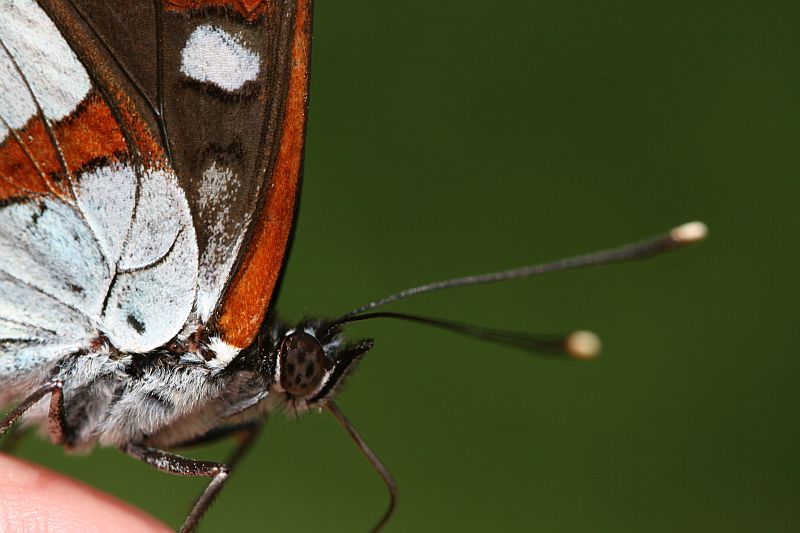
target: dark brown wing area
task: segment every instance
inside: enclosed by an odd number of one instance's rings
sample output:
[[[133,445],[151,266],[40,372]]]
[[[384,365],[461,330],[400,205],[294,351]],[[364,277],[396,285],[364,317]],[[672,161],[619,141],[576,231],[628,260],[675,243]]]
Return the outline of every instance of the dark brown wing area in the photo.
[[[74,48],[95,59],[99,71],[114,80],[163,149],[186,194],[195,223],[200,255],[200,286],[197,305],[201,320],[217,328],[227,342],[243,348],[252,341],[267,311],[284,259],[294,217],[303,148],[310,55],[312,0],[128,0],[114,3],[106,0],[50,0],[45,3],[71,35]]]
[[[236,346],[246,346],[253,341],[267,311],[284,262],[291,234],[298,196],[298,189],[302,168],[309,86],[312,30],[313,0],[299,0],[292,24],[293,35],[288,73],[288,86],[283,118],[280,130],[280,143],[271,168],[271,180],[254,229],[254,234],[240,268],[222,305],[219,324],[227,340]]]

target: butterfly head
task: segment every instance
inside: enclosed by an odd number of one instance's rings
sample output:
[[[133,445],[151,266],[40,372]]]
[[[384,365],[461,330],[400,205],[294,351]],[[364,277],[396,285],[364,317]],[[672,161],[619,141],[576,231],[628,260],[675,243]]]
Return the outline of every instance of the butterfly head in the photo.
[[[321,407],[333,397],[357,362],[373,345],[373,341],[368,339],[352,344],[346,344],[340,328],[320,321],[305,320],[295,327],[277,334],[274,340],[275,376],[271,392],[283,399],[289,411],[299,413],[317,407]]]

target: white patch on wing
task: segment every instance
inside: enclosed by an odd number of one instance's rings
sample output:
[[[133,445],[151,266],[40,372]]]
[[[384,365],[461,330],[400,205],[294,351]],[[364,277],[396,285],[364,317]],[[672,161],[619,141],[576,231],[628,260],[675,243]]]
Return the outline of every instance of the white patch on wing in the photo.
[[[32,286],[90,317],[94,317],[99,314],[112,271],[106,263],[98,248],[90,228],[85,224],[76,208],[54,198],[33,198],[0,209],[0,270],[28,285]]]
[[[84,332],[88,335],[93,329],[91,322],[84,314],[73,307],[0,270],[0,319],[9,325],[14,324],[26,333],[25,338],[32,339],[48,334],[68,339],[81,338]],[[6,338],[1,334],[0,338]]]
[[[206,322],[214,311],[227,281],[243,240],[249,217],[238,223],[231,219],[230,205],[236,194],[239,186],[235,174],[229,169],[212,163],[203,174],[203,179],[199,186],[198,218],[205,227],[211,228],[205,250],[200,258],[199,284],[196,308],[201,321]]]
[[[92,323],[84,314],[4,272],[0,271],[0,344],[0,381],[4,384],[0,393],[0,403],[14,395],[15,382],[24,380],[27,374],[38,367],[46,370],[46,363],[86,347],[97,333]]]
[[[3,121],[11,128],[20,128],[37,113],[32,95],[32,91],[46,118],[53,121],[61,119],[70,114],[85,97],[92,86],[86,71],[55,25],[40,7],[32,0],[0,0],[0,38],[5,48],[0,47],[0,110],[3,119],[0,123],[0,143],[7,136],[8,130]],[[21,70],[25,80],[21,77],[17,67]]]
[[[118,266],[118,275],[110,290],[101,328],[116,347],[124,351],[143,352],[157,348],[179,333],[188,319],[195,301],[198,271],[198,253],[196,236],[187,201],[173,173],[162,170],[140,172],[139,192],[134,216]]]
[[[133,221],[119,266],[123,270],[144,268],[168,254],[179,233],[187,225],[192,226],[192,238],[194,233],[187,201],[173,173],[160,170],[142,172],[138,198]]]
[[[232,35],[220,28],[209,24],[204,24],[196,28],[189,37],[182,51],[181,58],[181,72],[194,80],[213,84],[227,91],[233,91],[241,88],[245,83],[256,79],[260,70],[260,54],[245,47],[240,38]]]
[[[36,115],[37,111],[30,93],[15,67],[10,56],[4,50],[0,48],[0,119],[0,143],[8,136],[8,127],[15,129],[23,127],[30,118]]]
[[[47,331],[43,329],[28,325],[0,318],[0,339],[16,341],[30,341],[39,342],[45,338],[52,336],[52,332]]]
[[[137,174],[131,166],[117,163],[78,175],[77,206],[52,197],[27,198],[0,208],[0,383],[8,383],[4,375],[28,368],[41,367],[43,363],[88,347],[101,331],[106,334],[117,349],[127,352],[145,352],[163,345],[178,334],[190,317],[197,287],[198,255],[195,233],[188,205],[174,175],[164,170],[140,170],[137,196]]]
[[[157,348],[178,334],[192,311],[197,283],[197,246],[193,226],[189,225],[177,236],[174,245],[166,255],[146,268],[119,274],[110,294],[106,313],[103,318],[103,330],[115,346],[127,351],[144,352]]]
[[[77,189],[77,203],[87,222],[97,237],[98,244],[112,269],[120,258],[133,213],[136,193],[136,174],[132,166],[116,163],[89,171],[81,174]]]

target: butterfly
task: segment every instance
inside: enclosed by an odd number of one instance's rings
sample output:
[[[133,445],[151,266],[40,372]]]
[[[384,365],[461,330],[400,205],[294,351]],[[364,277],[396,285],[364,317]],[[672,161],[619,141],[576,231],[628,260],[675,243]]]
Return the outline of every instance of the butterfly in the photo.
[[[211,478],[180,529],[192,532],[257,434],[268,412],[281,409],[293,415],[326,408],[344,428],[387,484],[391,502],[375,529],[383,527],[395,507],[396,483],[332,399],[374,341],[350,341],[344,332],[347,323],[379,318],[407,320],[537,352],[587,358],[599,352],[599,340],[589,332],[544,336],[488,329],[446,320],[374,309],[404,298],[437,290],[535,276],[555,271],[644,258],[696,242],[705,237],[705,226],[696,221],[642,242],[549,263],[427,284],[378,299],[335,318],[283,323],[274,311],[298,206],[309,92],[313,0],[0,0],[0,406],[13,407],[0,425],[3,434],[19,419],[44,427],[52,443],[77,451],[108,445],[168,473]],[[236,452],[224,463],[192,460],[170,451],[234,435],[241,437]]]

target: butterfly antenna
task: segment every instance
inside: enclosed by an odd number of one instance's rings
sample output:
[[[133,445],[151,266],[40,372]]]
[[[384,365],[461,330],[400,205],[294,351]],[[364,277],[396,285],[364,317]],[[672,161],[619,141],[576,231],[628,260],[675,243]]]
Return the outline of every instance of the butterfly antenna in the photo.
[[[435,282],[404,290],[374,301],[350,311],[333,322],[336,324],[344,323],[371,310],[406,298],[440,290],[532,277],[550,273],[601,265],[645,259],[689,246],[703,240],[709,231],[703,222],[693,221],[676,227],[664,234],[655,236],[638,242],[546,263],[480,275],[467,276]]]
[[[541,335],[469,325],[453,321],[395,312],[377,312],[364,314],[338,321],[336,325],[378,318],[391,318],[429,325],[482,340],[506,345],[541,355],[566,356],[576,359],[590,359],[596,357],[601,352],[601,342],[597,335],[589,331],[575,331],[568,334]]]

